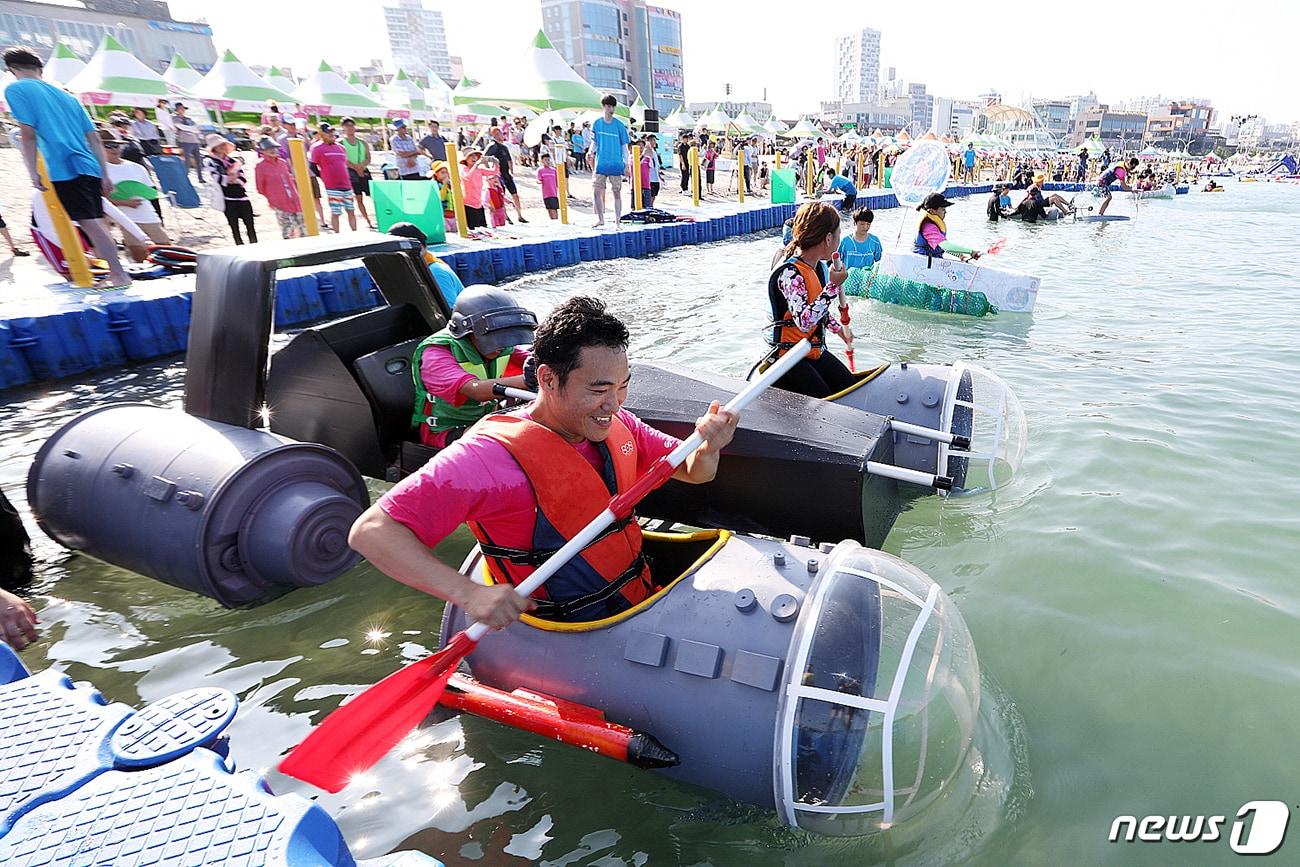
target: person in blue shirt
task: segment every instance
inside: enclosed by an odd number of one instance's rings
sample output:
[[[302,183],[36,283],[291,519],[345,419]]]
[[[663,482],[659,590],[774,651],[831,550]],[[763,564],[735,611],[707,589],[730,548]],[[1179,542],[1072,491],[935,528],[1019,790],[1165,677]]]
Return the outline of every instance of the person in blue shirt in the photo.
[[[3,51],[4,65],[17,79],[6,87],[3,95],[21,130],[20,148],[33,188],[44,193],[46,189],[38,171],[37,152],[44,158],[45,168],[55,193],[67,216],[79,226],[89,240],[97,256],[107,264],[109,274],[94,287],[101,290],[126,288],[132,282],[119,259],[116,246],[104,217],[104,197],[112,189],[101,139],[80,101],[65,91],[42,80],[43,63],[30,48],[15,46]]]
[[[857,188],[846,176],[838,174],[833,168],[828,167],[826,170],[830,176],[828,187],[829,192],[838,192],[844,194],[839,209],[844,213],[852,213],[856,203]]]
[[[839,256],[847,268],[871,268],[882,258],[883,248],[879,239],[869,233],[875,216],[870,208],[860,208],[853,214],[854,226],[854,234],[842,237],[837,249]]]
[[[973,183],[975,179],[975,167],[977,155],[972,143],[968,145],[963,155],[966,181]]]
[[[605,222],[605,188],[607,183],[612,189],[614,205],[614,221],[616,226],[621,218],[622,201],[621,196],[621,184],[628,165],[628,156],[631,139],[626,125],[613,116],[617,102],[615,96],[606,94],[601,101],[603,116],[592,123],[593,147],[595,154],[595,164],[593,168],[593,203],[597,219],[595,226],[603,226]]]
[[[462,281],[451,267],[427,249],[427,235],[417,226],[409,222],[398,222],[389,227],[387,234],[415,239],[424,246],[423,255],[426,263],[449,309],[453,307],[460,294],[465,288]]]

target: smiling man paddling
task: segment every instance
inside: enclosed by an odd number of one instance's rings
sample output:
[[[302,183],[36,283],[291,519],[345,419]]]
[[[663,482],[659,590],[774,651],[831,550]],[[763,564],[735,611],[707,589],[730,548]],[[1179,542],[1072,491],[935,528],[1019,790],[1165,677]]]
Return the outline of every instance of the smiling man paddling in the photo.
[[[634,520],[616,525],[563,567],[530,601],[512,589],[630,485],[660,457],[672,451],[679,442],[650,428],[622,407],[630,380],[627,328],[595,299],[575,296],[555,309],[538,327],[532,352],[538,363],[539,398],[517,411],[487,417],[368,509],[353,526],[349,540],[352,547],[397,581],[460,605],[475,620],[499,629],[533,608],[538,616],[571,621],[595,620],[624,610],[653,594],[655,583],[641,550],[641,532]],[[672,476],[692,484],[713,480],[720,451],[731,441],[739,417],[714,403],[696,425],[705,442]],[[479,585],[438,560],[430,550],[463,522],[467,524],[482,546],[495,584]]]

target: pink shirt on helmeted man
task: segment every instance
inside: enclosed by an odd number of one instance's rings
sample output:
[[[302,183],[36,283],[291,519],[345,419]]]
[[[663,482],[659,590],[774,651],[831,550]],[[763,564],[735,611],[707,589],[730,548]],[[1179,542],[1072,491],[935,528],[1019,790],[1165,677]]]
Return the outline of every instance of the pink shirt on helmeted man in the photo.
[[[487,524],[496,545],[517,548],[531,548],[537,503],[534,492],[523,470],[502,444],[486,437],[477,437],[470,433],[435,455],[423,468],[397,484],[378,501],[385,514],[410,529],[423,544],[432,548],[464,522],[473,521]],[[671,452],[681,441],[651,428],[628,411],[620,409],[616,415],[632,434],[637,450],[637,476],[646,472],[654,461]],[[585,440],[572,446],[597,472],[603,463],[595,443]],[[530,418],[530,406],[511,414]]]

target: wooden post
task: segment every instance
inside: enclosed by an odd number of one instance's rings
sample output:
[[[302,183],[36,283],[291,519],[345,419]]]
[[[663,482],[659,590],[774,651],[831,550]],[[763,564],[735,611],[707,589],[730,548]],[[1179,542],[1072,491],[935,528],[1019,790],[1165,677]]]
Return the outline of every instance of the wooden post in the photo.
[[[806,195],[809,199],[813,198],[815,162],[815,155],[813,146],[807,149],[806,190]]]
[[[634,210],[640,210],[642,207],[642,194],[640,164],[641,156],[641,150],[640,145],[634,144],[631,147],[631,156],[632,164],[631,168],[632,194],[633,206]]]
[[[57,196],[49,176],[42,156],[38,152],[37,159],[38,173],[44,187],[42,197],[55,228],[64,259],[67,264],[72,284],[78,288],[91,288],[94,284],[89,262],[79,236]]]
[[[745,200],[745,158],[747,151],[747,145],[738,146],[736,153],[737,157],[738,198],[739,204],[744,204]]]
[[[882,150],[879,156],[878,164],[877,185],[883,189],[884,185],[884,180],[885,158],[883,150]]]
[[[567,182],[566,161],[562,159],[556,166],[557,172],[557,189],[560,208],[560,218],[562,224],[568,224],[567,189]]]
[[[698,208],[700,200],[701,181],[700,176],[700,169],[699,150],[698,146],[692,146],[689,152],[690,170],[692,174],[691,182],[693,206]]]
[[[320,232],[307,163],[305,143],[301,138],[293,137],[288,141],[293,172],[301,203],[306,232],[307,236],[317,236]]]
[[[463,238],[468,237],[468,229],[466,223],[465,207],[461,185],[456,147],[454,143],[448,142],[446,147],[453,205],[456,217],[458,235]]]
[[[864,177],[863,173],[865,154],[860,148],[858,152],[856,171],[857,169],[856,185],[865,189],[866,185],[862,182]]]

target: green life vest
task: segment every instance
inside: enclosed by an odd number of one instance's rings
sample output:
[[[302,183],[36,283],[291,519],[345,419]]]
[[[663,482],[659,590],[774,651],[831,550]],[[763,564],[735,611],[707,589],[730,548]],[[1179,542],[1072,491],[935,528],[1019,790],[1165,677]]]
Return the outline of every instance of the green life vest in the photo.
[[[413,353],[412,371],[416,392],[412,423],[416,428],[426,424],[433,433],[470,426],[492,410],[493,402],[468,401],[457,406],[439,397],[429,395],[421,376],[421,365],[424,352],[430,347],[439,346],[448,348],[462,369],[481,380],[499,378],[499,372],[509,360],[508,353],[490,361],[482,358],[469,338],[455,338],[446,328],[421,341]]]

